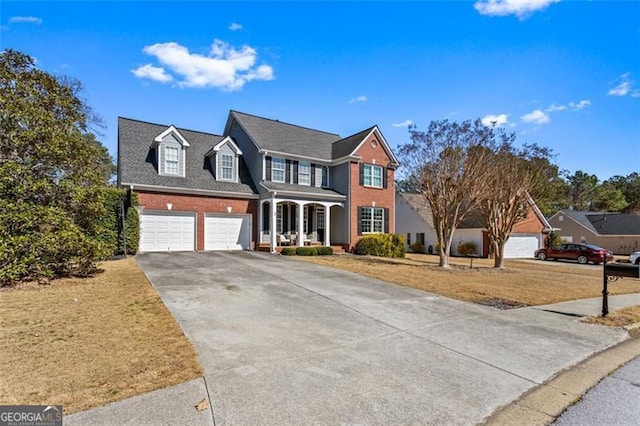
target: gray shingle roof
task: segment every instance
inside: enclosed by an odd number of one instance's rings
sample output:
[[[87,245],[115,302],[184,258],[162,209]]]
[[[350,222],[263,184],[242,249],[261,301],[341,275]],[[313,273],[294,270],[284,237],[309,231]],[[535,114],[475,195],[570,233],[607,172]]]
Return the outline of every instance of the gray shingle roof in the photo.
[[[346,196],[335,191],[334,190],[311,186],[306,186],[282,183],[277,183],[269,181],[260,183],[266,188],[273,191],[283,191],[299,193],[303,197],[305,193],[312,197],[325,196],[333,199],[338,198],[345,200]]]
[[[572,218],[586,227],[596,234],[605,235],[640,235],[640,216],[635,214],[591,212],[563,210],[562,213]]]
[[[423,194],[417,193],[399,193],[398,195],[404,199],[418,214],[426,224],[432,228],[434,228],[431,208],[430,207]],[[457,229],[471,229],[484,228],[482,217],[478,210],[474,210],[469,212],[459,225]]]
[[[209,168],[208,161],[205,155],[214,145],[222,140],[224,136],[178,128],[177,129],[190,145],[186,150],[186,178],[162,176],[157,173],[156,156],[153,144],[155,137],[167,129],[170,125],[157,124],[119,117],[118,122],[118,129],[119,171],[118,182],[124,184],[163,186],[167,187],[229,192],[247,194],[258,194],[255,186],[250,177],[243,159],[240,160],[239,177],[239,182],[216,181]]]
[[[340,140],[333,143],[332,148],[332,158],[337,159],[346,156],[351,155],[353,152],[367,135],[372,131],[375,126],[371,127],[346,138]]]
[[[250,135],[256,145],[261,149],[281,152],[299,156],[309,157],[326,160],[332,160],[332,143],[342,139],[339,135],[311,129],[274,120],[260,117],[231,110],[230,115],[243,127],[246,133]]]

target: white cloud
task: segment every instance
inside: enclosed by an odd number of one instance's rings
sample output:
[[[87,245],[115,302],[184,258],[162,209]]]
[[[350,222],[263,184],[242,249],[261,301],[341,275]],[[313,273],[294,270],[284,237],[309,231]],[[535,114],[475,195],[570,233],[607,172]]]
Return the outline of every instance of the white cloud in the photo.
[[[508,124],[508,114],[503,114],[493,115],[489,114],[481,119],[482,124],[488,127],[495,125],[497,127],[501,127]]]
[[[347,102],[350,104],[359,103],[363,103],[367,101],[367,96],[359,96],[357,97],[352,99]]]
[[[523,122],[528,123],[541,124],[545,124],[549,122],[550,118],[548,114],[541,110],[538,109],[522,116],[521,118]]]
[[[232,31],[237,31],[243,29],[243,27],[241,24],[234,22],[233,22],[229,25],[228,29]]]
[[[560,105],[552,104],[544,111],[547,112],[568,111],[578,111],[583,109],[591,105],[591,101],[586,99],[578,102],[570,102],[566,105]]]
[[[165,72],[164,68],[160,67],[156,67],[150,64],[145,65],[131,71],[136,77],[141,78],[147,78],[159,82],[165,83],[173,80],[173,77]]]
[[[38,24],[36,25],[42,24],[43,20],[42,19],[38,17],[28,16],[14,16],[10,18],[9,19],[9,23],[27,23]]]
[[[407,127],[413,124],[413,121],[409,119],[406,120],[398,123],[392,123],[392,126],[395,127]]]
[[[631,73],[628,72],[621,75],[617,80],[619,83],[613,88],[609,90],[608,94],[612,96],[624,96],[629,95],[635,98],[640,97],[640,89],[634,87],[634,82],[631,78]]]
[[[482,15],[495,16],[500,16],[515,15],[521,20],[525,19],[532,14],[536,12],[544,9],[550,5],[550,4],[559,2],[561,0],[479,0],[474,4],[474,8]]]
[[[588,100],[581,100],[581,101],[577,103],[571,102],[569,103],[569,107],[573,110],[582,110],[582,109],[591,105],[591,102]]]
[[[567,106],[563,105],[559,105],[553,104],[547,108],[546,111],[549,112],[563,111],[567,109]]]
[[[256,66],[257,54],[256,50],[246,44],[239,49],[232,48],[228,43],[215,39],[208,55],[203,55],[189,52],[187,48],[175,42],[159,43],[143,47],[143,52],[157,58],[164,68],[147,65],[141,68],[147,67],[147,72],[153,72],[155,76],[163,76],[159,72],[160,70],[178,81],[179,87],[201,88],[214,87],[229,91],[241,89],[248,82],[255,80],[274,80],[273,68],[267,64]],[[154,79],[149,75],[143,75],[138,77]],[[172,80],[161,77],[163,83]]]

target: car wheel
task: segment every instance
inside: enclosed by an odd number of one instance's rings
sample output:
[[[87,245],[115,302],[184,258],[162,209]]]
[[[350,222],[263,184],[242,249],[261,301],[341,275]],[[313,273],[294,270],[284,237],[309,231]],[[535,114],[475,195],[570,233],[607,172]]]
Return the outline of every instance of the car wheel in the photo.
[[[542,252],[541,252],[537,254],[537,257],[538,259],[543,261],[546,260],[547,256],[546,253]]]
[[[577,261],[581,264],[587,264],[588,262],[588,258],[586,256],[582,255],[580,256],[578,256]]]
[[[636,259],[635,263],[636,265],[640,265],[640,257]]]

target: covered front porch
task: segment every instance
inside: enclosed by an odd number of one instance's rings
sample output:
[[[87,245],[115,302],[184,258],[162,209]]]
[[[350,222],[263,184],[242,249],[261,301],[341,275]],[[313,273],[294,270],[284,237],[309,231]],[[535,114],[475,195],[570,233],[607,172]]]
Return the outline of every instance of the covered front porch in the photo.
[[[343,207],[342,203],[326,201],[279,198],[274,198],[260,200],[259,209],[260,225],[259,240],[261,244],[268,244],[271,252],[276,252],[279,247],[288,246],[323,245],[330,246],[331,224],[331,207]]]

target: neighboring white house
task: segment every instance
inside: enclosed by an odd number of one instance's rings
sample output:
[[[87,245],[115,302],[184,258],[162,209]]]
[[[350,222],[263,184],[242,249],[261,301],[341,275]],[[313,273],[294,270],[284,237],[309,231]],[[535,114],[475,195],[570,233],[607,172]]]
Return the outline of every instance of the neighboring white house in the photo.
[[[425,252],[436,252],[437,237],[433,224],[431,211],[422,194],[402,193],[397,193],[395,202],[396,214],[396,233],[404,235],[407,242],[408,249],[416,241],[423,244]],[[544,234],[552,228],[535,204],[531,202],[530,211],[526,218],[516,225],[505,247],[505,258],[522,258],[533,257],[535,250],[544,246]],[[476,246],[477,255],[484,257],[489,257],[489,239],[486,231],[477,215],[469,215],[454,233],[451,249],[451,255],[457,255],[457,246],[462,243],[471,242]]]

